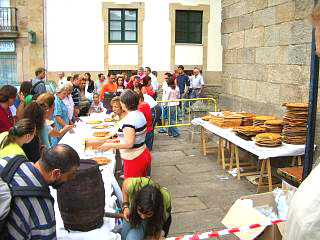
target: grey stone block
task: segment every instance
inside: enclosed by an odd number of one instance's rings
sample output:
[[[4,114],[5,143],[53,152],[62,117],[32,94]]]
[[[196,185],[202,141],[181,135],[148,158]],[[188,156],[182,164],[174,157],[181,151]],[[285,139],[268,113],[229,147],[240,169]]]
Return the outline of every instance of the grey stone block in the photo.
[[[306,57],[307,59],[306,50],[306,44],[302,44],[304,45],[290,45],[288,48],[288,63],[291,64],[306,64]]]
[[[248,29],[252,28],[253,24],[253,15],[251,12],[250,14],[246,14],[246,15],[239,16],[239,31]]]
[[[280,100],[279,96],[280,92],[280,86],[279,84],[264,82],[260,82],[257,86],[257,100],[261,102],[268,103],[279,104],[279,100]]]
[[[313,7],[313,1],[309,0],[305,1],[295,1],[295,19],[304,19],[309,17]]]
[[[237,50],[237,63],[254,63],[255,61],[255,48],[242,48]],[[248,65],[246,66],[248,67],[252,64]]]
[[[312,25],[311,25],[309,20],[299,20],[293,22],[291,30],[291,43],[293,44],[310,43],[311,41]]]
[[[279,45],[280,37],[280,25],[271,25],[273,26],[269,26],[265,27],[264,32],[264,46],[275,46]]]
[[[276,7],[276,23],[279,23],[286,22],[290,21],[294,19],[295,9],[295,2],[291,1],[288,2],[277,6]]]
[[[247,68],[247,79],[251,80],[262,81],[267,79],[267,69],[265,65],[263,64],[249,64]]]
[[[271,64],[278,63],[279,61],[279,59],[280,47],[275,46],[277,47],[265,47],[257,48],[256,51],[256,63],[267,64]]]
[[[253,13],[253,25],[254,27],[263,26],[267,26],[275,24],[276,20],[275,7],[269,7],[271,8],[266,8],[262,10],[257,11]]]
[[[244,46],[244,31],[240,31],[238,32],[230,33],[228,37],[228,42],[226,48],[227,49],[239,48],[243,48]]]
[[[246,0],[247,13],[248,12],[252,12],[266,8],[268,5],[268,0]]]
[[[264,42],[264,27],[258,27],[256,28],[245,30],[245,46],[246,48],[251,47],[259,47],[263,46]]]
[[[299,87],[299,85],[285,84],[281,84],[280,93],[280,101],[281,103],[292,102],[299,102],[303,101],[302,97],[301,90]]]
[[[246,1],[240,1],[232,5],[230,5],[224,8],[225,14],[225,18],[229,18],[236,17],[240,16],[246,13]]]
[[[257,90],[257,81],[247,80],[240,80],[240,96],[246,98],[248,98],[254,100],[256,99],[257,95],[256,96]]]
[[[268,0],[268,6],[274,6],[284,3],[288,2],[288,0]]]
[[[179,213],[188,212],[196,210],[200,210],[207,209],[207,207],[199,198],[195,196],[195,197],[172,198],[172,204],[173,208],[172,209],[172,213]]]
[[[222,21],[221,28],[221,33],[228,33],[235,32],[239,31],[239,18],[237,17],[232,17],[234,18],[229,18]]]

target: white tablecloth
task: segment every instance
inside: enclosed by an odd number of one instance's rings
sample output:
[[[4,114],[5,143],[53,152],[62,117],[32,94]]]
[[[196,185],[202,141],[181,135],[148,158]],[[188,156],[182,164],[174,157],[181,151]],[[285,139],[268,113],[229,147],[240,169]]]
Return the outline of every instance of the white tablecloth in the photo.
[[[305,151],[305,145],[295,145],[283,143],[281,146],[273,148],[260,147],[256,145],[253,141],[247,141],[237,136],[229,129],[225,129],[221,128],[209,123],[208,121],[204,121],[200,118],[194,118],[191,123],[194,125],[199,125],[203,127],[209,131],[229,141],[230,142],[255,155],[260,159],[265,159],[274,157],[291,156],[297,156],[304,155]]]
[[[50,188],[51,194],[55,200],[55,205],[54,205],[56,221],[57,238],[63,240],[74,240],[72,239],[91,240],[93,239],[98,240],[120,240],[121,238],[119,234],[115,234],[111,232],[115,225],[115,219],[109,218],[104,218],[104,223],[102,227],[88,232],[79,232],[71,231],[69,232],[64,229],[63,223],[58,206],[57,199],[57,194],[56,189]],[[91,135],[95,132],[100,130],[92,129],[92,125],[86,124],[86,121],[93,120],[102,120],[108,116],[104,112],[99,114],[92,114],[88,117],[82,117],[74,129],[74,133],[66,133],[59,143],[67,144],[75,149],[81,159],[88,159],[92,157],[85,155],[84,146],[82,143],[82,138],[94,137]],[[121,201],[122,199],[122,194],[119,186],[113,175],[115,168],[115,155],[112,150],[111,151],[100,153],[99,156],[105,156],[112,160],[110,164],[98,167],[100,168],[104,184],[105,192],[105,212],[112,212],[117,198]],[[112,195],[113,191],[115,192],[117,196]]]

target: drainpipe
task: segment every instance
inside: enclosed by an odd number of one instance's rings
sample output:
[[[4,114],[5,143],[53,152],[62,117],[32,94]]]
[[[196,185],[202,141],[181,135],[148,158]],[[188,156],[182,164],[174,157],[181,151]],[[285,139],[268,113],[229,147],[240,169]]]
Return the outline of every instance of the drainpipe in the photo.
[[[47,71],[48,64],[47,57],[47,0],[43,0],[43,51],[44,67]],[[47,73],[45,79],[45,80],[49,80],[47,78]]]
[[[309,92],[309,98],[308,121],[308,126],[306,144],[305,152],[305,156],[303,168],[303,179],[305,179],[310,173],[312,169],[313,161],[314,145],[314,141],[316,121],[317,104],[318,90],[319,66],[319,59],[316,54],[315,33],[315,28],[312,32],[311,55],[310,81]],[[315,5],[317,2],[315,0]]]

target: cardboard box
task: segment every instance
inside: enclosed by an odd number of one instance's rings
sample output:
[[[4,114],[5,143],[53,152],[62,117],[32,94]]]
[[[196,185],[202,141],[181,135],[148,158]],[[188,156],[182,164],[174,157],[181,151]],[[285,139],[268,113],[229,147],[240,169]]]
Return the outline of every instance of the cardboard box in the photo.
[[[267,205],[272,207],[273,211],[277,214],[277,212],[274,197],[271,191],[266,193],[244,196],[237,200],[230,209],[222,221],[222,223],[228,228],[245,226],[253,224],[262,223],[269,221],[269,218],[264,215],[254,208],[255,207]],[[241,239],[246,240],[258,239],[261,240],[281,240],[282,238],[283,222],[278,224],[269,226],[265,228],[258,228],[248,231],[240,233],[234,234]],[[248,206],[243,199],[251,199],[253,202],[253,207]]]

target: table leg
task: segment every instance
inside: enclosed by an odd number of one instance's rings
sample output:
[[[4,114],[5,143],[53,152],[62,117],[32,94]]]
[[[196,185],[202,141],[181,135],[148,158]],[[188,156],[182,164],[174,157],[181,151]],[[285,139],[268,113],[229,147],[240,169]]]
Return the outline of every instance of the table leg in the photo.
[[[234,144],[235,156],[236,160],[237,172],[237,179],[240,180],[240,173],[241,175],[240,171],[240,167],[239,156],[239,151],[237,146],[235,145]]]
[[[301,166],[302,164],[302,157],[300,156],[298,156],[298,165]]]
[[[207,154],[207,149],[205,136],[205,132],[204,127],[201,126],[200,129],[201,129],[200,132],[201,132],[200,137],[200,141],[202,145],[202,147],[203,155],[206,156]]]
[[[259,180],[257,189],[257,193],[259,193],[261,188],[263,175],[264,175],[266,161],[264,158],[261,163],[261,166]]]
[[[291,167],[295,166],[296,160],[296,156],[293,156],[292,159],[291,163]]]
[[[267,168],[268,180],[269,192],[272,192],[272,176],[271,165],[271,161],[269,157],[266,161]]]
[[[225,158],[224,149],[225,141],[223,138],[222,141],[221,152],[222,160],[221,158],[222,164],[222,168],[225,169]]]
[[[222,138],[219,137],[218,146],[218,155],[217,162],[218,166],[221,160],[221,150],[222,142]]]
[[[234,158],[235,148],[234,144],[230,143],[231,144],[230,148],[231,154],[230,159],[230,163],[229,170],[231,171],[233,167],[233,162]]]

